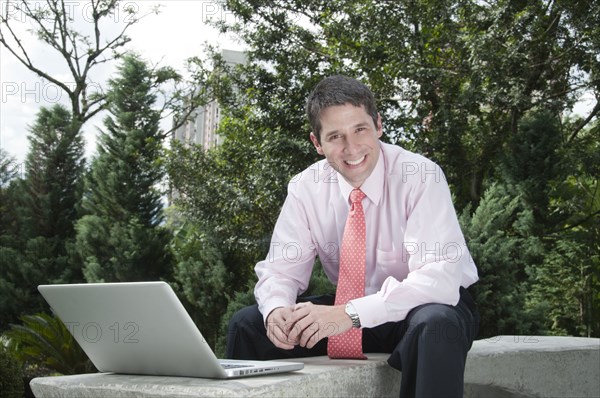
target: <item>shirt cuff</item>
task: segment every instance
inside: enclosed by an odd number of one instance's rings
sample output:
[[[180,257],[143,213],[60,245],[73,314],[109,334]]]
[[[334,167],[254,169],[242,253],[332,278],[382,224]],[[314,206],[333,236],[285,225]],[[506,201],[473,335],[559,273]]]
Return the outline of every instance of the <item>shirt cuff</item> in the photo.
[[[263,321],[266,327],[267,325],[267,318],[270,313],[275,309],[281,307],[287,307],[292,305],[282,298],[273,298],[263,305],[259,307],[259,309],[263,317]]]
[[[355,299],[350,301],[358,314],[362,328],[369,328],[377,326],[387,322],[388,320],[388,316],[384,299],[381,295],[377,294],[370,295]]]

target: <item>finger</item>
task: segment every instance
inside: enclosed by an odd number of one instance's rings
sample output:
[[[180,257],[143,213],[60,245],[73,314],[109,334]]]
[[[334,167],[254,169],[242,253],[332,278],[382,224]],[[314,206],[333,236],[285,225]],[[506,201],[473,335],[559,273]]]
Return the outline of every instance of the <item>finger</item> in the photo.
[[[273,311],[273,316],[268,319],[268,323],[276,324],[283,332],[286,336],[289,332],[291,323],[290,318],[292,314],[293,308],[286,308],[282,307],[277,309],[277,312]]]
[[[299,344],[303,347],[311,348],[320,340],[319,335],[320,335],[319,330],[318,324],[314,323],[309,326],[303,330],[299,340]]]
[[[297,345],[298,344],[306,328],[313,323],[313,318],[309,312],[305,314],[300,314],[301,318],[290,324],[288,329],[286,329],[289,341],[295,341]]]
[[[300,302],[302,303],[297,303],[293,308],[294,312],[295,311],[304,307],[306,307],[312,304],[311,302]]]
[[[290,349],[294,348],[294,344],[289,341],[288,337],[281,329],[278,325],[274,324],[269,327],[267,335],[271,341],[276,347],[284,349]]]
[[[300,303],[295,306],[293,311],[290,316],[287,320],[289,323],[290,328],[296,324],[296,323],[304,318],[312,312],[312,303]]]
[[[315,328],[318,329],[318,325],[315,321],[315,314],[311,313],[308,313],[296,322],[290,330],[288,334],[288,338],[296,342],[296,344],[301,344],[305,345],[308,340],[315,332]]]

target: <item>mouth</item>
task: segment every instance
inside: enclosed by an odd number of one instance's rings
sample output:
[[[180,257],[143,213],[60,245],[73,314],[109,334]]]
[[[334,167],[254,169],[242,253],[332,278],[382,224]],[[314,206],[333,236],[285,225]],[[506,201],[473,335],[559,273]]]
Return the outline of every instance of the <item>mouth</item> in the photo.
[[[367,155],[363,155],[361,158],[354,160],[346,160],[343,162],[350,166],[356,166],[360,164],[365,160],[366,156]]]

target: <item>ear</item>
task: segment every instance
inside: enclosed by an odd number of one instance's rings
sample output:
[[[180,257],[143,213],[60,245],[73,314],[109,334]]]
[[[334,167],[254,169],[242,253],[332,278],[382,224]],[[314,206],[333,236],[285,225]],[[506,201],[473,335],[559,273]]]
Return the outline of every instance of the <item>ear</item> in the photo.
[[[379,139],[382,135],[382,123],[380,114],[378,112],[377,121],[377,136]]]
[[[320,155],[324,155],[324,153],[320,144],[316,136],[311,131],[310,135],[310,139],[316,149],[318,154]]]

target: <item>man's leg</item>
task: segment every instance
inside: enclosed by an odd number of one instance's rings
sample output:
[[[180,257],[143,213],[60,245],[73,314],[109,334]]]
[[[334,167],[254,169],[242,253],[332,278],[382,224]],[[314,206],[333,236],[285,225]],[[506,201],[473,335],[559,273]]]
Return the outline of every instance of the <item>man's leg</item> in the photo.
[[[464,372],[467,353],[470,348],[478,330],[479,316],[471,297],[465,289],[461,289],[461,299],[455,307],[439,304],[428,304],[417,307],[410,312],[405,320],[395,326],[396,331],[400,330],[400,341],[393,351],[388,361],[390,365],[402,371],[401,397],[463,397]]]
[[[258,305],[254,305],[242,309],[235,314],[229,322],[229,326],[227,340],[227,358],[236,359],[268,360],[272,359],[293,358],[327,355],[327,339],[321,340],[316,346],[311,349],[298,346],[291,350],[284,350],[276,347],[268,338],[262,315],[258,309]],[[333,305],[334,296],[330,295],[316,296],[304,298],[299,298],[298,302],[310,301],[316,304],[329,305]]]

